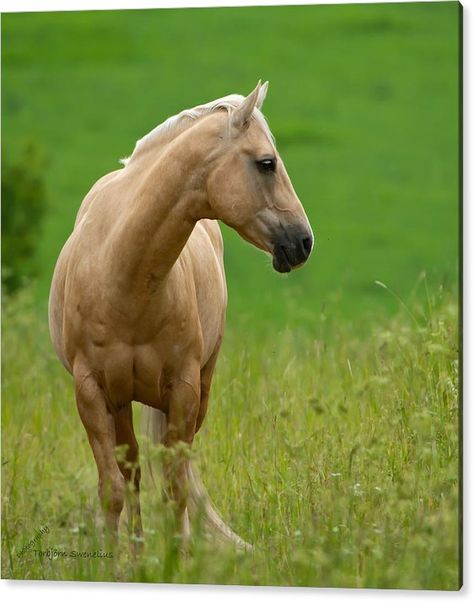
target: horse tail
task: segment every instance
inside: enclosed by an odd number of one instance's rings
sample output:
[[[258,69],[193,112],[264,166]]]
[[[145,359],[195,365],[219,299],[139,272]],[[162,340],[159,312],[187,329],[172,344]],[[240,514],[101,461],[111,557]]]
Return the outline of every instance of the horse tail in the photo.
[[[200,515],[204,525],[205,531],[223,543],[232,543],[237,547],[248,551],[253,549],[252,545],[246,542],[235,533],[225,522],[220,515],[212,502],[202,481],[198,469],[192,458],[188,462],[187,474],[188,478],[188,500],[187,507],[191,516],[195,516]],[[144,418],[145,431],[154,443],[163,443],[167,428],[167,422],[166,415],[159,410],[145,407]],[[149,465],[150,472],[153,476],[151,465]]]

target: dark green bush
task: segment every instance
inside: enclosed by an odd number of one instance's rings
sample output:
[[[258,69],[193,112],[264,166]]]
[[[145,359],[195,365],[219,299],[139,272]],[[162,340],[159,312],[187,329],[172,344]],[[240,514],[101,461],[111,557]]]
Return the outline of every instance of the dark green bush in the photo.
[[[1,208],[2,228],[2,287],[3,293],[12,294],[37,275],[37,266],[35,260],[36,249],[46,208],[46,191],[44,181],[44,171],[45,161],[35,145],[29,144],[16,161],[11,162],[3,156],[1,169],[2,173],[1,188],[2,204]]]

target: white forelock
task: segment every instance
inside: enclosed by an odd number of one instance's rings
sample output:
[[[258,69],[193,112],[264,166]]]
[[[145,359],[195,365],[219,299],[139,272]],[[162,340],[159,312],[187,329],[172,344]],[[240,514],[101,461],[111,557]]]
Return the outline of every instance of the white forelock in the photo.
[[[239,94],[232,94],[189,109],[185,109],[176,115],[170,117],[156,127],[143,137],[136,142],[135,147],[131,156],[120,160],[123,165],[127,165],[141,150],[153,143],[158,142],[166,137],[172,139],[187,128],[182,126],[188,125],[199,118],[216,111],[224,109],[230,112],[238,106],[243,101],[245,97]],[[263,114],[257,107],[253,111],[252,117],[256,120],[272,141],[273,137]]]

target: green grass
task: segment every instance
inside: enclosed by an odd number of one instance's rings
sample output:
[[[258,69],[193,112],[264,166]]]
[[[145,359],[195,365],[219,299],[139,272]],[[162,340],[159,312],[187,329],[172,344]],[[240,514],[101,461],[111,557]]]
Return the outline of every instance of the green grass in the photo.
[[[99,505],[96,493],[96,469],[74,404],[72,383],[50,349],[46,327],[27,293],[5,305],[3,343],[2,466],[2,569],[4,578],[102,580],[398,588],[454,589],[458,588],[458,330],[456,297],[439,289],[392,319],[374,325],[369,315],[364,339],[347,323],[320,320],[318,331],[296,330],[275,331],[272,336],[258,337],[246,325],[228,331],[218,366],[206,423],[196,440],[195,452],[212,498],[236,531],[257,547],[254,554],[244,555],[216,547],[199,536],[198,524],[189,557],[180,563],[173,555],[160,494],[148,471],[149,463],[157,468],[156,456],[142,440],[143,487],[142,498],[146,544],[143,558],[133,563],[128,554],[125,516],[123,520],[120,548],[115,560],[38,559],[33,552],[17,555],[42,525],[49,528],[35,549],[109,551],[101,538]]]
[[[50,208],[37,256],[42,269],[37,299],[45,302],[54,263],[70,230],[81,199],[100,176],[118,167],[117,159],[130,153],[136,140],[172,113],[234,91],[247,94],[259,78],[270,79],[270,90],[264,108],[297,191],[304,204],[317,237],[316,251],[305,269],[282,279],[256,251],[226,229],[226,262],[230,293],[230,321],[247,311],[258,322],[269,321],[278,326],[303,322],[302,315],[318,313],[323,305],[356,322],[360,313],[369,309],[376,318],[397,307],[373,286],[374,280],[382,280],[406,296],[421,270],[438,282],[455,283],[458,248],[458,23],[460,6],[457,2],[404,4],[320,6],[18,14],[2,15],[2,100],[4,153],[14,157],[28,140],[36,141],[50,160],[45,175],[50,197]]]

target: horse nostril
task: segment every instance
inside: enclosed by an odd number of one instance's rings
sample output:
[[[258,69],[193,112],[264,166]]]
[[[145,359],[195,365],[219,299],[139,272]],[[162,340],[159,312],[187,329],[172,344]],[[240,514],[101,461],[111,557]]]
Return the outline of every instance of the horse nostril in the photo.
[[[308,257],[310,253],[312,248],[313,242],[311,237],[306,237],[302,239],[302,245],[306,255]]]

